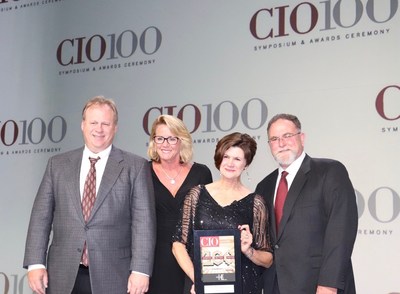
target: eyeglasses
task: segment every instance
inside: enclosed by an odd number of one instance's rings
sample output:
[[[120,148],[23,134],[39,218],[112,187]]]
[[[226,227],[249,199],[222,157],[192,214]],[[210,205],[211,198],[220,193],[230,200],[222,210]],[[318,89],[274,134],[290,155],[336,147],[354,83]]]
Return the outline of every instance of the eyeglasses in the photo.
[[[269,137],[268,143],[275,143],[279,141],[280,142],[281,140],[285,140],[285,141],[297,135],[301,134],[301,131],[300,131],[296,133],[286,133],[284,134],[280,137],[275,136],[270,138]]]
[[[154,136],[153,139],[156,144],[162,144],[166,141],[169,143],[167,144],[174,145],[178,143],[179,139],[178,137],[173,137],[169,136],[169,137],[158,136]]]

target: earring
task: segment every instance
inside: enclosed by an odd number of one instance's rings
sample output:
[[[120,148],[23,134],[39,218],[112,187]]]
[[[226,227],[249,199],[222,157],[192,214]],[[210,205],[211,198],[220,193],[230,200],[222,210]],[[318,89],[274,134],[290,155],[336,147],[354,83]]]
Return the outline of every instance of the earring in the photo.
[[[247,168],[243,169],[246,171],[247,179],[249,181],[251,181],[251,177],[250,176]]]

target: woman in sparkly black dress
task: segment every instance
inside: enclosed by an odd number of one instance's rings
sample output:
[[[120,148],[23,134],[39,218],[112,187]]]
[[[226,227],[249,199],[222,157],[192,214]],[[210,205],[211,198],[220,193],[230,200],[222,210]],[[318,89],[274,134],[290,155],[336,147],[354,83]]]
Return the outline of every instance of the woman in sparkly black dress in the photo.
[[[202,164],[191,162],[193,152],[192,145],[192,139],[189,132],[183,122],[179,119],[173,116],[167,115],[161,115],[153,122],[148,150],[148,155],[151,160],[151,167],[156,204],[157,226],[157,238],[153,271],[150,281],[149,294],[182,294],[184,290],[185,273],[181,269],[173,255],[171,250],[172,244],[171,240],[174,233],[180,210],[186,195],[191,188],[199,184],[207,184],[212,182],[211,172],[208,167]]]
[[[241,174],[251,163],[256,152],[257,146],[256,141],[247,134],[233,133],[222,138],[217,144],[214,157],[215,165],[220,172],[221,176],[219,180],[207,185],[199,185],[191,189],[185,199],[177,229],[173,239],[173,252],[179,264],[194,283],[193,250],[193,230],[224,229],[241,229],[241,266],[243,294],[260,294],[262,290],[262,283],[261,276],[263,269],[270,266],[273,260],[268,232],[268,211],[262,197],[252,192],[241,183]],[[191,291],[194,293],[194,286]]]

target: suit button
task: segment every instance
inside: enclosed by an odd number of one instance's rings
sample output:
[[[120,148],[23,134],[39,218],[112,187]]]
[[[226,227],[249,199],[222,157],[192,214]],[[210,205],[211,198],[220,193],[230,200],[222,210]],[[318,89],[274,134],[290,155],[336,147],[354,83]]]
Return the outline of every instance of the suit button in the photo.
[[[83,251],[81,250],[83,249],[79,248],[76,250],[80,253]]]
[[[275,249],[279,249],[279,245],[277,243],[274,247]]]

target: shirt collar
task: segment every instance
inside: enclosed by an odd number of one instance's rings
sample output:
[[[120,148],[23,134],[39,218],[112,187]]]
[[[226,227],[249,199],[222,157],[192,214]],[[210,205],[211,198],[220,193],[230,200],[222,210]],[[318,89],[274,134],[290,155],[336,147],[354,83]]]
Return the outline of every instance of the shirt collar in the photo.
[[[285,169],[289,174],[290,175],[294,176],[300,168],[301,165],[306,155],[304,151],[303,151],[301,155],[291,164],[289,166],[287,169]],[[281,167],[279,167],[279,174],[280,174],[285,170]]]
[[[89,149],[85,144],[85,147],[83,153],[83,157],[86,158],[90,157],[94,158],[97,157],[104,158],[108,158],[108,157],[110,153],[112,148],[112,144],[105,149],[100,152],[96,153],[94,153],[91,151]]]

